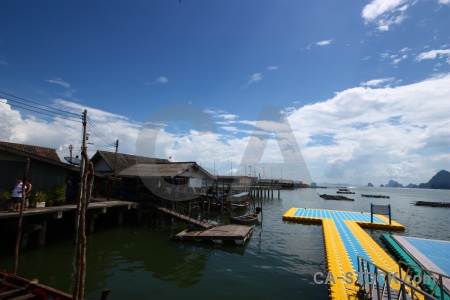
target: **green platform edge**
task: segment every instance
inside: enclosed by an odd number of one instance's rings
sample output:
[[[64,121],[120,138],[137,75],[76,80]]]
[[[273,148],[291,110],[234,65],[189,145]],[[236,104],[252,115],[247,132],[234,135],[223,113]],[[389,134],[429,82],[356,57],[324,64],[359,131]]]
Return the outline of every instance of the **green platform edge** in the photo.
[[[391,253],[399,260],[403,261],[414,266],[420,267],[419,265],[400,245],[394,240],[390,234],[382,234],[381,237],[382,240],[388,248]],[[441,299],[441,288],[438,286],[434,294],[435,298]],[[434,287],[430,284],[425,284],[426,288],[426,292],[431,292]],[[413,275],[419,275],[420,269],[412,267]],[[450,296],[444,289],[444,300],[450,300]]]

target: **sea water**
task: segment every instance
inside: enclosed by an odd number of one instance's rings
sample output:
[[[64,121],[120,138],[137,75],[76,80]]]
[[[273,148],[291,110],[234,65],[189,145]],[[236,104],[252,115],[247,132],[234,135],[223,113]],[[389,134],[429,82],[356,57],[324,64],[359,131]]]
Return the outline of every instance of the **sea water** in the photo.
[[[406,227],[406,231],[397,234],[415,237],[450,240],[450,208],[414,206],[415,201],[450,202],[450,190],[444,190],[350,187],[355,194],[344,195],[356,201],[335,201],[320,199],[319,194],[336,194],[337,188],[317,189],[300,189],[280,192],[282,197],[262,200],[262,222],[255,226],[251,239],[244,246],[211,244],[203,242],[182,242],[171,239],[173,235],[186,228],[186,224],[179,223],[156,226],[145,223],[139,226],[130,225],[100,230],[88,236],[87,253],[86,299],[99,299],[102,289],[112,289],[108,299],[271,299],[276,297],[283,299],[328,299],[328,285],[315,284],[313,275],[317,272],[326,273],[322,228],[317,225],[304,225],[282,221],[282,216],[290,207],[299,207],[370,212],[370,204],[391,204],[392,218]],[[21,251],[18,274],[27,278],[38,278],[40,282],[71,293],[75,267],[75,250],[71,237],[50,243],[43,248]],[[12,264],[12,255],[4,254],[0,258],[0,268],[8,270]],[[365,230],[384,248],[379,238],[386,231],[374,230]],[[391,198],[365,198],[360,194],[385,195]]]

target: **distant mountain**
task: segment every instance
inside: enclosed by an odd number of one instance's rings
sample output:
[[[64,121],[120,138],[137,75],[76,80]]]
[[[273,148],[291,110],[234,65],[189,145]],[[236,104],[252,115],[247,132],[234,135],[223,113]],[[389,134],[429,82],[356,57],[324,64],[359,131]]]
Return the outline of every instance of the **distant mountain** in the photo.
[[[407,188],[416,188],[420,187],[416,184],[413,184],[411,183],[405,186]]]
[[[380,187],[396,187],[417,188],[440,189],[450,189],[450,172],[449,172],[445,170],[441,170],[435,175],[430,179],[428,183],[420,183],[419,185],[411,183],[405,186],[398,182],[393,180],[389,180],[389,183],[385,185],[381,184]],[[369,186],[372,184],[370,183],[367,185]]]
[[[366,186],[370,187],[374,187],[375,186],[371,183],[367,183],[369,184]]]
[[[386,187],[394,187],[398,188],[399,187],[403,187],[403,185],[398,182],[393,180],[389,180],[389,183],[383,186]]]
[[[441,170],[428,181],[428,183],[420,183],[418,187],[420,188],[441,189],[450,189],[450,172],[449,172],[445,170]]]

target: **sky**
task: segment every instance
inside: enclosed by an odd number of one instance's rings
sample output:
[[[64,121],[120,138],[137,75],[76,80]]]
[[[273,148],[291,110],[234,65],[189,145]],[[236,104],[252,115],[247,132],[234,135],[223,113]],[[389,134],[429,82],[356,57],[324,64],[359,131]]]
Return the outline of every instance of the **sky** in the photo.
[[[392,179],[404,184],[426,182],[440,170],[450,170],[450,0],[294,1],[155,0],[151,1],[42,1],[2,0],[0,7],[0,140],[10,142],[55,148],[62,160],[69,155],[69,146],[73,144],[73,155],[79,155],[82,141],[82,112],[87,111],[88,152],[91,157],[97,150],[114,151],[118,140],[118,152],[169,159],[173,161],[194,161],[212,173],[220,175],[250,175],[264,178],[297,180],[320,183],[385,184]]]

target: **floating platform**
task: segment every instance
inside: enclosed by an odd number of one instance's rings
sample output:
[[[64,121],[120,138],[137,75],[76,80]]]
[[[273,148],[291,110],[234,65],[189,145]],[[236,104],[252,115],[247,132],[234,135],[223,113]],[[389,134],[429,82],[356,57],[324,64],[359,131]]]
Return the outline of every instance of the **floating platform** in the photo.
[[[318,195],[322,198],[326,200],[330,200],[347,201],[354,201],[354,199],[350,198],[340,195],[335,195],[321,194],[323,195]]]
[[[388,246],[389,249],[398,259],[414,266],[418,266],[436,273],[446,275],[442,279],[442,285],[445,291],[443,299],[450,299],[450,261],[448,253],[450,253],[450,241],[436,240],[411,237],[396,235],[383,234],[382,239]],[[441,290],[439,286],[436,290],[435,294],[438,299],[441,299]],[[435,287],[430,285],[428,288],[431,290]]]
[[[251,236],[253,232],[253,227],[248,226],[234,225],[220,225],[209,229],[201,230],[193,230],[187,229],[175,235],[174,238],[178,240],[201,241],[211,241],[215,243],[221,244],[225,242],[233,242],[237,245],[243,245]]]
[[[362,229],[369,228],[391,230],[405,230],[404,226],[381,215],[373,215],[373,222],[371,222],[371,214],[363,212],[339,211],[331,210],[300,208],[290,208],[283,216],[283,220],[292,222],[322,225],[328,273],[333,275],[334,280],[328,282],[329,286],[330,299],[357,299],[358,292],[360,288],[356,283],[358,268],[358,255],[370,261],[388,271],[393,273],[398,272],[399,268],[398,264]],[[390,286],[395,290],[399,290],[401,285],[395,283]]]
[[[361,194],[362,197],[378,198],[390,198],[390,196],[380,195],[375,195],[365,194]]]
[[[438,202],[420,201],[416,201],[415,204],[415,206],[422,206],[439,207],[450,207],[450,203],[448,202]]]

